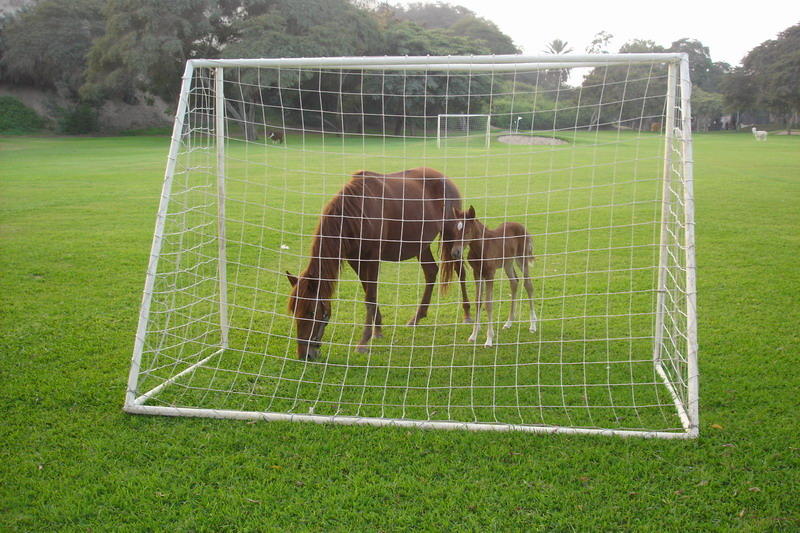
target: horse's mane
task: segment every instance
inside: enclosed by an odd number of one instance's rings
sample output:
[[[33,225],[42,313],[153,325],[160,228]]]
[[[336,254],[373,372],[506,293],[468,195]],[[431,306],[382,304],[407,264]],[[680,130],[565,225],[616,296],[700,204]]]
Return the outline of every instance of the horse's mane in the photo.
[[[346,251],[343,247],[342,239],[358,235],[359,225],[363,220],[358,215],[357,206],[353,201],[363,195],[365,180],[360,179],[367,173],[363,171],[354,175],[324,207],[315,230],[311,245],[310,260],[305,270],[301,272],[297,282],[290,294],[288,305],[290,311],[296,316],[302,316],[307,313],[310,302],[320,299],[327,300],[333,295],[341,267],[342,255]]]

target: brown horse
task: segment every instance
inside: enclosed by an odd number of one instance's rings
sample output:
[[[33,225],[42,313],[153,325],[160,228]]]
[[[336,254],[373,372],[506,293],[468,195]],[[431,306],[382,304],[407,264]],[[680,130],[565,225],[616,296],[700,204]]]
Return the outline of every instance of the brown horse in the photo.
[[[331,315],[331,300],[343,261],[347,262],[359,276],[365,293],[366,311],[365,329],[356,350],[366,353],[371,337],[381,337],[382,316],[377,304],[377,287],[380,261],[403,261],[415,257],[419,259],[426,283],[420,306],[408,325],[414,325],[426,316],[439,268],[431,252],[431,244],[440,234],[443,264],[442,279],[446,284],[454,270],[459,273],[465,322],[470,320],[465,271],[460,260],[452,258],[450,251],[456,236],[458,222],[451,220],[452,215],[461,205],[461,196],[455,184],[438,171],[422,167],[385,175],[360,170],[324,208],[313,239],[309,263],[298,278],[286,272],[292,287],[288,308],[295,318],[299,359],[313,360],[317,357],[323,333]]]
[[[275,144],[280,144],[284,142],[284,132],[279,130],[273,130],[268,134],[268,139],[272,140]]]
[[[451,252],[454,257],[461,257],[463,246],[469,246],[469,252],[467,258],[472,268],[476,285],[476,303],[475,320],[472,333],[467,341],[475,342],[479,333],[481,307],[485,306],[488,319],[487,339],[484,346],[489,347],[493,346],[493,286],[496,270],[502,267],[508,276],[511,287],[511,307],[509,317],[502,329],[509,329],[515,320],[517,293],[519,280],[514,266],[520,267],[530,306],[530,331],[535,333],[537,320],[533,300],[533,286],[530,278],[529,263],[534,259],[532,238],[522,224],[514,222],[503,223],[493,230],[488,228],[476,218],[474,207],[470,206],[466,213],[455,208],[454,217],[460,221],[463,234],[461,242],[453,243]]]

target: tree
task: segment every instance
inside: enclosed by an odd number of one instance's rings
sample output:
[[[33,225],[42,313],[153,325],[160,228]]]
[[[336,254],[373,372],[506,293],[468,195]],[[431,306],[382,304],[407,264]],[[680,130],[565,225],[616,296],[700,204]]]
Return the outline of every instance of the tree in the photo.
[[[549,81],[554,87],[558,87],[566,82],[569,77],[569,69],[557,69],[553,70],[549,70],[545,72],[545,79]],[[567,42],[560,39],[555,39],[546,45],[548,46],[543,52],[556,55],[567,54],[573,51],[569,46]]]
[[[581,94],[581,105],[593,109],[592,124],[598,127],[602,125],[640,129],[648,129],[654,119],[644,119],[641,117],[659,117],[663,110],[663,99],[651,97],[666,94],[666,78],[652,76],[652,66],[635,64],[625,66],[596,67],[584,78]],[[664,48],[649,40],[635,39],[622,44],[619,53],[646,52],[663,52]]]
[[[416,127],[421,127],[425,130],[429,129],[428,119],[443,113],[479,113],[485,103],[473,95],[489,93],[487,76],[455,74],[448,76],[432,71],[424,75],[412,72],[401,76],[367,76],[364,83],[365,91],[369,94],[366,103],[372,110],[373,116],[390,116],[395,135],[405,134],[407,129],[412,136]],[[426,29],[409,21],[385,27],[385,47],[382,53],[388,55],[468,55],[489,53],[480,43],[464,37],[454,36],[445,30]],[[379,124],[384,127],[385,119]]]
[[[446,30],[450,35],[471,40],[491,54],[516,54],[520,52],[509,36],[505,34],[492,22],[476,15],[474,12],[462,6],[453,6],[439,2],[437,3],[417,3],[411,4],[405,9],[399,6],[393,7],[381,6],[377,12],[381,18],[386,19],[390,10],[392,18],[398,21],[408,21],[426,29]]]
[[[689,56],[690,76],[691,80],[694,86],[699,87],[707,91],[716,92],[720,90],[721,81],[725,74],[730,73],[730,65],[724,62],[714,62],[711,58],[709,48],[705,46],[697,39],[692,39],[684,38],[672,43],[667,52],[674,52],[685,53]]]
[[[555,39],[548,43],[546,48],[543,52],[550,54],[566,54],[572,52],[572,48],[568,48],[569,43],[560,39]]]
[[[726,106],[735,110],[752,110],[755,108],[757,99],[757,87],[752,77],[748,75],[744,68],[737,67],[724,77],[720,85]]]
[[[595,34],[590,44],[586,49],[586,52],[591,54],[608,53],[608,47],[614,35],[603,30]]]
[[[694,87],[692,91],[691,102],[692,113],[697,131],[708,131],[714,120],[720,117],[724,113],[725,104],[723,95],[719,93],[706,91],[699,87]]]
[[[87,56],[93,41],[103,34],[105,25],[103,10],[104,0],[46,0],[18,13],[7,21],[3,29],[4,52],[2,57],[3,77],[12,83],[56,90],[65,98],[76,99],[84,78]]]
[[[379,53],[384,44],[376,20],[367,13],[344,0],[279,0],[272,3],[257,16],[243,18],[232,25],[232,36],[221,57],[288,57],[355,56]],[[228,104],[228,112],[242,125],[246,140],[256,139],[257,132],[252,129],[252,117],[258,105],[282,103],[292,110],[283,118],[327,131],[341,131],[343,119],[341,106],[351,104],[343,98],[339,98],[340,83],[354,83],[354,77],[304,71],[297,77],[278,80],[276,72],[246,72],[241,73],[240,95],[233,99],[237,105]],[[323,91],[305,92],[300,89],[305,85]],[[260,75],[258,82],[253,78]]]
[[[741,69],[737,69],[724,85],[727,101],[732,104],[741,103],[748,103],[752,106],[763,107],[781,118],[787,128],[791,129],[796,116],[800,111],[800,24],[796,24],[780,33],[777,39],[766,41],[750,51],[743,60]]]
[[[127,101],[136,101],[138,91],[153,94],[170,101],[176,97],[180,84],[180,73],[186,60],[197,56],[198,48],[208,50],[210,42],[216,41],[211,36],[214,27],[211,16],[215,6],[211,0],[174,0],[167,2],[156,0],[109,0],[106,6],[107,22],[105,34],[94,42],[88,57],[87,82],[82,89],[82,95],[97,100],[114,97]]]

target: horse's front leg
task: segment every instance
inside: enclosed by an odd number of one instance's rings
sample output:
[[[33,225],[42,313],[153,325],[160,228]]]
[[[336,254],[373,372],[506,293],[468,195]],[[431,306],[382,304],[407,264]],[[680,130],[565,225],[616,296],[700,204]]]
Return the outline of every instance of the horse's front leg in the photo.
[[[467,270],[465,264],[465,262],[460,260],[457,267],[458,269],[459,280],[462,297],[462,306],[464,313],[464,323],[472,323],[473,320],[470,314],[470,303],[467,288]]]
[[[425,278],[425,288],[420,305],[414,317],[407,324],[412,326],[416,325],[420,320],[426,316],[438,273],[439,268],[428,245],[422,249],[419,259]]]
[[[477,271],[474,272],[476,297],[475,298],[475,317],[472,331],[468,341],[473,343],[476,342],[480,328],[480,318],[484,280],[479,276]]]
[[[367,353],[369,350],[369,342],[373,336],[378,337],[382,337],[381,328],[382,318],[377,303],[377,283],[379,268],[379,262],[376,260],[366,260],[362,261],[352,260],[349,263],[359,276],[365,293],[365,302],[366,310],[365,327],[361,338],[355,350],[360,353]]]

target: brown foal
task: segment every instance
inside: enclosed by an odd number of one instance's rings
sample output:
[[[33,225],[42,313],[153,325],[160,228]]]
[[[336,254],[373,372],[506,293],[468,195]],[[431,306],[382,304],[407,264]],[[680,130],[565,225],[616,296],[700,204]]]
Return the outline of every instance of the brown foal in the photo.
[[[452,252],[455,257],[461,257],[464,245],[469,247],[467,259],[473,270],[476,287],[476,302],[475,320],[469,342],[476,342],[479,333],[481,308],[485,305],[487,314],[487,339],[484,346],[489,347],[493,346],[493,286],[495,274],[498,268],[503,268],[508,276],[511,287],[511,307],[508,319],[503,326],[503,330],[510,328],[515,319],[519,278],[514,266],[521,267],[523,281],[530,305],[530,332],[536,331],[537,316],[534,309],[533,288],[529,271],[529,262],[533,260],[533,241],[523,225],[515,222],[506,222],[493,229],[489,229],[476,218],[474,207],[470,206],[466,213],[454,208],[455,218],[463,223],[458,228],[463,232],[462,246],[455,246]]]

